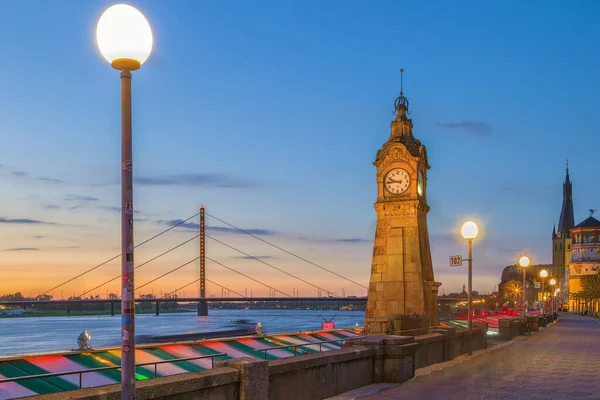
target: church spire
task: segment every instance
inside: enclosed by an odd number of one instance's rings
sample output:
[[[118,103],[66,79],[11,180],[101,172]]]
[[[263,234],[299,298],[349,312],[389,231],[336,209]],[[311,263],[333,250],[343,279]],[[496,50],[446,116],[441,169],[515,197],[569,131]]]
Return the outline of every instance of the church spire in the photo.
[[[558,227],[558,233],[563,237],[570,237],[570,229],[575,226],[574,221],[573,203],[572,194],[572,184],[570,180],[569,173],[568,161],[567,159],[566,170],[566,176],[565,181],[563,185],[563,201]]]

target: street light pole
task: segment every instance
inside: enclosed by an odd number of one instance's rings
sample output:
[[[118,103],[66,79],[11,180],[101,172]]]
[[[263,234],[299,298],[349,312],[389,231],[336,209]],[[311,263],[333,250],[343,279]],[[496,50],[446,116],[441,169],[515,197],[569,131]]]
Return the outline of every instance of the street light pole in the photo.
[[[472,355],[472,284],[472,241],[478,236],[479,230],[477,224],[472,221],[467,221],[462,225],[461,232],[462,237],[467,240],[468,244],[468,306],[467,310],[468,314],[468,355]]]
[[[525,268],[522,267],[523,273],[523,283],[522,288],[523,292],[522,296],[523,302],[523,318],[525,318],[527,309],[526,306],[526,292],[525,288],[526,280]]]
[[[121,74],[122,127],[122,219],[121,223],[122,233],[122,289],[121,313],[122,335],[122,357],[121,355],[123,385],[122,392],[123,399],[135,398],[135,317],[134,284],[134,257],[133,230],[133,193],[132,170],[132,133],[131,110],[131,71],[122,69]]]
[[[135,400],[136,367],[135,362],[135,316],[134,273],[133,210],[132,148],[131,72],[140,68],[150,55],[153,42],[151,28],[143,14],[133,7],[125,4],[117,4],[110,7],[102,14],[97,25],[96,36],[99,50],[112,67],[120,71],[121,85],[121,138],[122,142],[121,173],[121,259],[122,263],[121,272],[121,400]]]
[[[469,238],[468,243],[468,333],[469,337],[468,344],[468,355],[472,355],[472,293],[472,244],[473,240]]]

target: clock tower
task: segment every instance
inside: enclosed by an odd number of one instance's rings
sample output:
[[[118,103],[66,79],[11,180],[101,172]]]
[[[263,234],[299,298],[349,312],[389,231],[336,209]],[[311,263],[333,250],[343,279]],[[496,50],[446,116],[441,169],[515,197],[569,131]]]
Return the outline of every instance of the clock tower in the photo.
[[[430,168],[425,147],[412,133],[412,120],[408,118],[409,112],[409,103],[401,88],[400,95],[395,102],[395,119],[391,124],[391,132],[388,140],[377,153],[375,161],[377,185],[377,200],[374,206],[377,218],[365,324],[366,334],[393,334],[404,330],[421,328],[438,324],[437,305],[437,294],[440,283],[435,282],[434,278],[427,224],[427,214],[430,208],[427,203],[427,172]]]

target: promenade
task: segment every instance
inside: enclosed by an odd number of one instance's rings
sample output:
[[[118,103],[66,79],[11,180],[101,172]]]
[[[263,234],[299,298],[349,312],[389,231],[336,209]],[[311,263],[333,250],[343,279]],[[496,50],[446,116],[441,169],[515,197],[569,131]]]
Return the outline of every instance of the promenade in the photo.
[[[587,317],[563,313],[557,324],[534,333],[529,337],[519,337],[511,344],[475,353],[471,358],[463,356],[458,360],[450,361],[442,370],[436,370],[436,365],[419,370],[415,379],[393,387],[365,396],[369,391],[368,387],[331,399],[342,400],[358,398],[365,400],[417,399],[464,400],[478,399],[493,400],[511,399],[516,400],[527,400],[600,399],[600,321]]]

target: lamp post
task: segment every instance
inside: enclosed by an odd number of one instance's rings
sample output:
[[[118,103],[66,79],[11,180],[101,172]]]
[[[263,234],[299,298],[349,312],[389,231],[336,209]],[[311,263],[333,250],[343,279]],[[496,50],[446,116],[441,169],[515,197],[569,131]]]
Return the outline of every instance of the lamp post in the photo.
[[[539,274],[542,279],[542,302],[543,306],[542,309],[542,313],[544,312],[545,304],[545,280],[548,276],[548,271],[544,269],[542,269]]]
[[[551,278],[549,282],[552,287],[552,311],[553,317],[554,319],[555,309],[555,301],[554,297],[555,293],[554,286],[556,285],[557,281],[555,278]]]
[[[121,71],[121,126],[122,142],[121,191],[122,219],[121,223],[122,249],[121,259],[122,263],[121,314],[122,321],[121,334],[122,343],[121,354],[121,400],[131,400],[135,398],[135,325],[134,272],[133,211],[132,150],[131,93],[131,72],[140,68],[150,55],[153,41],[150,25],[141,12],[129,5],[118,4],[110,7],[100,16],[96,31],[96,37],[99,50],[112,67]]]
[[[469,336],[468,345],[468,355],[472,355],[472,244],[473,240],[477,237],[478,233],[478,227],[475,222],[471,221],[467,221],[462,225],[461,232],[462,237],[467,240],[468,244],[468,332]]]
[[[526,256],[521,256],[519,260],[519,264],[521,267],[523,271],[523,317],[525,320],[527,310],[526,303],[526,279],[525,268],[529,266],[530,264],[530,259]]]

